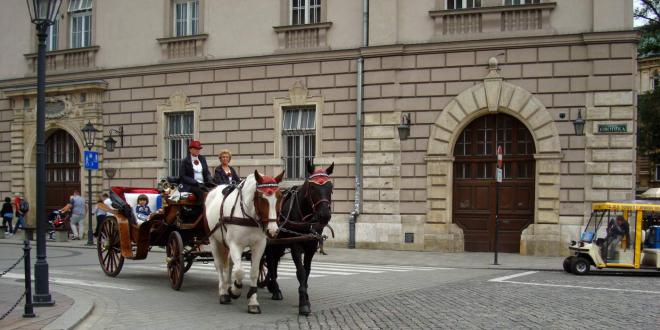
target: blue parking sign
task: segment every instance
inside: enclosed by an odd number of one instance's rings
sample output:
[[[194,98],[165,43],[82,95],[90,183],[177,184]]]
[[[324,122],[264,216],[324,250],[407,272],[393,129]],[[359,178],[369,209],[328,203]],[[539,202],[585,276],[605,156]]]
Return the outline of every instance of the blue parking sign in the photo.
[[[85,169],[90,170],[98,170],[98,152],[94,151],[84,151],[84,165]]]

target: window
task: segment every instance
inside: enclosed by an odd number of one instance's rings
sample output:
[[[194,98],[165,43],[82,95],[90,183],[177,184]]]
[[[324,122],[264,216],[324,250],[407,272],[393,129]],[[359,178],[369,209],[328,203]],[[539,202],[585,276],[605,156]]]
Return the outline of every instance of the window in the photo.
[[[538,4],[542,1],[538,0],[505,0],[504,3],[504,5],[515,5],[534,4]]]
[[[168,172],[170,176],[179,176],[179,165],[181,160],[187,156],[187,147],[189,143],[193,138],[194,126],[193,128],[194,117],[192,112],[185,112],[181,113],[173,113],[167,114],[166,119],[167,124],[165,137],[167,149],[166,159],[168,166]]]
[[[652,91],[656,89],[656,88],[660,86],[660,74],[656,71],[655,71],[652,76],[651,79],[651,89]]]
[[[476,8],[482,7],[481,6],[481,0],[447,0],[447,4],[446,9],[450,10],[455,9]]]
[[[48,29],[46,43],[46,47],[47,51],[53,51],[58,49],[58,45],[59,25],[59,20],[57,17],[54,22]]]
[[[291,15],[290,16],[290,25],[312,24],[321,22],[321,0],[290,0]]]
[[[181,36],[195,35],[199,33],[199,1],[176,1],[174,4],[174,11],[173,15],[174,19],[174,36],[178,37]]]
[[[660,164],[656,164],[655,167],[655,179],[656,181],[660,181]]]
[[[286,171],[286,178],[293,179],[302,179],[306,176],[304,163],[305,159],[311,158],[315,156],[316,128],[316,107],[291,107],[283,109],[283,121],[282,125],[283,145],[283,153]]]
[[[70,0],[68,10],[70,18],[70,48],[76,48],[87,47],[91,46],[91,36],[92,4],[92,0]]]

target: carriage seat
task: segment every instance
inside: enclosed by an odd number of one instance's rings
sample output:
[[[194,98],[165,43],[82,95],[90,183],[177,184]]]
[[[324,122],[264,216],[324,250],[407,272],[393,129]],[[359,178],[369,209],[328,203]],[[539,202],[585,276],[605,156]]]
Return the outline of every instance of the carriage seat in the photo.
[[[137,200],[140,195],[143,194],[147,196],[149,200],[148,205],[153,215],[158,209],[162,208],[162,200],[160,192],[156,189],[152,188],[138,188],[114,187],[110,190],[118,197],[122,197],[117,202],[117,208],[115,205],[115,199],[111,198],[114,207],[122,211],[123,214],[128,217],[131,222],[139,225],[143,223],[144,221],[138,219],[134,208],[138,205]]]

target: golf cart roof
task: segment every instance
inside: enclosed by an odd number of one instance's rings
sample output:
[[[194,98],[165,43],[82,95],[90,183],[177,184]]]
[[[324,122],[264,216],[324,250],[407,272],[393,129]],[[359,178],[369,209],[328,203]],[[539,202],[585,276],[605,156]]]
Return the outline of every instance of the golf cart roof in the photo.
[[[598,203],[594,203],[592,207],[593,210],[608,210],[631,211],[655,211],[660,212],[660,201],[655,200],[633,200],[629,201],[608,202]]]

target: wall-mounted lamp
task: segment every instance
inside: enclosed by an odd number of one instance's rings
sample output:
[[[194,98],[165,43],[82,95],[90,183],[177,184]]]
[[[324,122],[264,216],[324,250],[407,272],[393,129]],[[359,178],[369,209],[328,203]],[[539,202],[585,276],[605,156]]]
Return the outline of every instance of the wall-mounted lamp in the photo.
[[[112,133],[115,132],[117,133],[120,139],[120,145],[118,146],[122,147],[123,145],[123,126],[119,126],[119,130],[114,129],[110,129],[109,131],[110,135],[105,141],[105,146],[106,150],[110,152],[114,151],[117,141],[112,137]]]
[[[401,117],[401,122],[398,126],[398,131],[400,140],[407,140],[410,134],[410,125],[411,121],[409,113],[403,113]]]
[[[582,117],[581,113],[581,109],[578,110],[578,115],[577,117],[573,123],[576,135],[579,136],[583,135],[584,133],[585,120]]]

